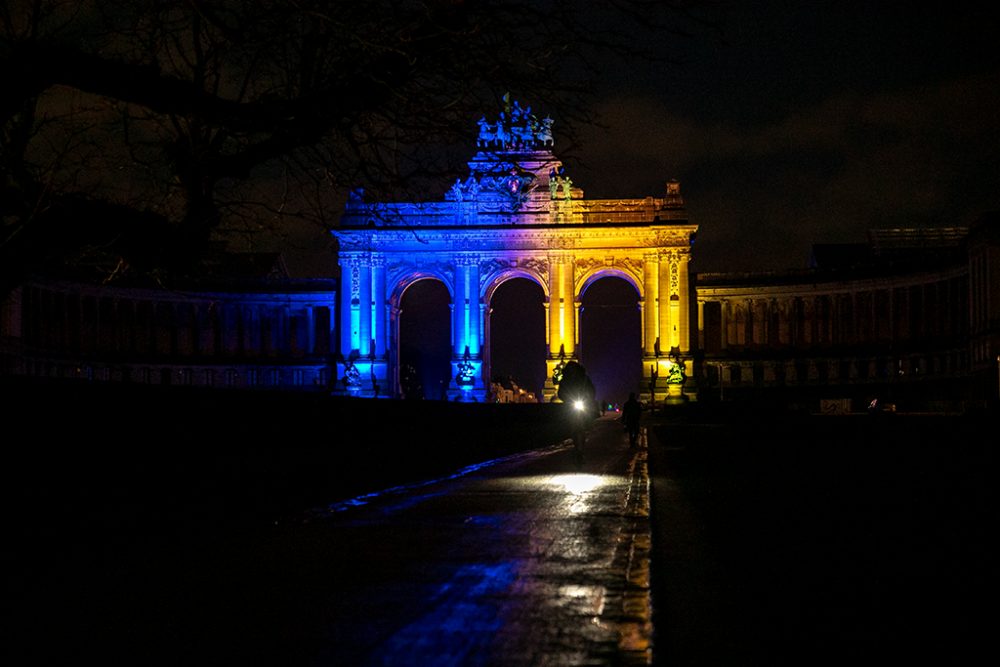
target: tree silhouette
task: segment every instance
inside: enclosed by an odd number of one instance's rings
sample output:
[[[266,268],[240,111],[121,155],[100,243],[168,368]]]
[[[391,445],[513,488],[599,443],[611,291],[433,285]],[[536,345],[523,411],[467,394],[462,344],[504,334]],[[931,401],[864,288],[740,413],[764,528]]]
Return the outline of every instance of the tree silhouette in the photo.
[[[559,116],[564,150],[572,151],[574,127],[596,120],[588,109],[589,80],[608,57],[658,57],[635,49],[637,31],[667,35],[687,4],[629,0],[583,9],[578,3],[435,0],[422,1],[236,0],[93,0],[77,3],[62,0],[0,1],[0,71],[4,72],[4,95],[0,97],[0,294],[32,271],[59,270],[69,262],[104,280],[152,275],[162,280],[184,275],[220,243],[252,250],[261,231],[281,232],[294,222],[332,229],[349,190],[360,186],[375,197],[424,191],[428,183],[449,183],[464,155],[448,149],[474,140],[474,121],[511,91]]]

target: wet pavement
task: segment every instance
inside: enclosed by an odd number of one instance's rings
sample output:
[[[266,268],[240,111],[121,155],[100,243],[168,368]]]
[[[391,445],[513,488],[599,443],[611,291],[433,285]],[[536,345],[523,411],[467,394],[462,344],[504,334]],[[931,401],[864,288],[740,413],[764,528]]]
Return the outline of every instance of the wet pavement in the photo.
[[[310,458],[312,450],[296,448],[280,459],[282,441],[260,436],[258,448],[244,449],[238,440],[197,457],[207,439],[179,452],[177,432],[136,443],[128,438],[147,418],[111,432],[108,446],[80,446],[77,420],[65,420],[57,438],[35,442],[28,462],[9,455],[3,473],[5,548],[3,664],[48,666],[83,662],[135,666],[589,665],[654,665],[659,667],[884,664],[974,664],[991,649],[994,623],[990,605],[1000,591],[994,536],[997,517],[995,444],[980,435],[995,427],[995,419],[815,417],[783,413],[726,413],[717,406],[705,406],[702,420],[667,411],[647,421],[640,449],[629,449],[624,429],[611,419],[595,422],[580,464],[569,441],[526,450],[464,467],[449,464],[457,438],[438,463],[447,475],[412,474],[404,485],[376,485],[362,494],[331,494],[328,504],[298,506],[298,481],[335,476],[333,487],[342,489],[351,473],[366,487],[388,466],[383,441],[340,448],[334,439],[318,443],[332,458]],[[343,459],[339,469],[316,465],[315,475],[284,475],[287,456],[307,462]],[[234,422],[220,419],[220,435]]]
[[[470,466],[448,476],[373,492],[262,525],[203,522],[189,527],[162,525],[118,541],[70,545],[15,586],[25,602],[14,627],[23,632],[8,647],[19,647],[18,665],[97,661],[104,665],[531,665],[633,665],[653,663],[647,448],[630,449],[621,424],[604,418],[593,425],[579,463],[570,441]],[[58,526],[39,531],[57,544]]]
[[[620,424],[600,420],[591,430],[581,464],[577,465],[571,446],[563,444],[474,467],[448,479],[396,489],[332,506],[317,513],[308,524],[284,527],[282,542],[288,546],[334,534],[338,572],[325,571],[332,596],[324,601],[323,627],[317,627],[317,664],[390,665],[622,665],[651,663],[651,612],[649,594],[648,484],[644,450],[629,450]]]

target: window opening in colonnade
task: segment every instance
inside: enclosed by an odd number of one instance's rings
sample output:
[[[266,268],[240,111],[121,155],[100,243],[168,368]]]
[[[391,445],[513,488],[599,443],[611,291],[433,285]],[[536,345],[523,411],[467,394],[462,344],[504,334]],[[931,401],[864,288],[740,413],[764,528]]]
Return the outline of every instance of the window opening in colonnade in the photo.
[[[624,403],[631,391],[638,394],[649,389],[642,386],[643,370],[641,316],[638,304],[639,296],[635,288],[624,279],[608,276],[597,280],[587,287],[582,296],[582,310],[580,320],[580,358],[595,386],[597,399],[605,404]]]
[[[541,402],[543,388],[546,378],[546,356],[544,291],[537,283],[526,278],[512,278],[499,285],[492,295],[489,320],[489,336],[491,380],[499,383],[507,389],[512,389],[511,381]]]
[[[445,398],[444,392],[448,387],[451,372],[450,297],[447,287],[437,279],[422,279],[407,287],[402,296],[399,326],[399,372],[400,392],[408,398],[422,398],[437,400]]]

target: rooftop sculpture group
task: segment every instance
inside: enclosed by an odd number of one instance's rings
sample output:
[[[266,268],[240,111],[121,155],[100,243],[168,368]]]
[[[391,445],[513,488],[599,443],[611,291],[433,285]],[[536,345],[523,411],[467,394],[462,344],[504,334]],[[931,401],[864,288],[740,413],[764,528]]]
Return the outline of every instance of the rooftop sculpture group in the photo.
[[[494,201],[511,210],[523,210],[532,192],[544,181],[544,172],[538,173],[540,164],[554,164],[551,154],[553,118],[547,116],[540,121],[533,113],[530,106],[524,107],[517,101],[505,96],[505,105],[495,123],[488,122],[484,116],[478,121],[479,131],[477,145],[481,150],[474,161],[472,174],[466,179],[458,179],[445,195],[446,201],[477,201],[488,206],[488,202]],[[561,164],[557,175],[555,168],[549,170],[549,199],[559,199],[559,190],[563,189],[563,198],[570,199],[572,182],[561,176]],[[512,153],[522,153],[518,157]]]
[[[532,109],[505,95],[504,105],[495,122],[488,122],[485,116],[478,121],[479,131],[477,143],[478,151],[470,163],[469,176],[457,178],[444,195],[444,201],[465,204],[467,209],[482,212],[547,212],[551,201],[570,201],[579,195],[579,190],[565,173],[563,166],[552,154],[553,139],[552,128],[554,121],[549,115],[539,121]],[[350,211],[362,211],[366,207],[363,191],[357,190],[349,193],[346,209]]]
[[[552,126],[554,120],[550,117],[546,117],[540,121],[532,114],[530,106],[522,108],[519,102],[515,100],[505,110],[500,112],[498,120],[495,124],[491,124],[483,117],[478,122],[480,128],[477,143],[478,147],[506,150],[534,149],[538,147],[551,147],[553,143]]]

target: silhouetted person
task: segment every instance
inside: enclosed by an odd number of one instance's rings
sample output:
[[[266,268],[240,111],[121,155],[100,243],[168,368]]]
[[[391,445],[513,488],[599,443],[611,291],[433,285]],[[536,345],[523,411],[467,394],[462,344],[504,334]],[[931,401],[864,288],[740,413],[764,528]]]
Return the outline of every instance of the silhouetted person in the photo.
[[[642,407],[637,398],[635,392],[631,392],[628,399],[622,406],[622,419],[629,438],[630,447],[636,447],[638,443]]]
[[[587,427],[597,415],[596,391],[593,384],[582,365],[575,361],[570,361],[564,366],[562,375],[557,392],[557,397],[567,405],[572,428],[577,460],[582,462],[582,448],[585,441]]]

